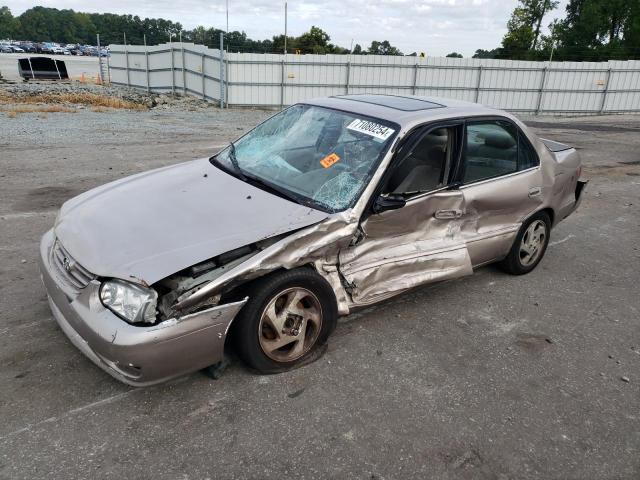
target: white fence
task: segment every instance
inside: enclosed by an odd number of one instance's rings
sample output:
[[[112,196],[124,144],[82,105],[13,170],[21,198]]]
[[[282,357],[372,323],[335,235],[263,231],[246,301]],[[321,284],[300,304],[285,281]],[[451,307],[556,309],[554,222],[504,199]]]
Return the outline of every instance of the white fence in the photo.
[[[131,86],[157,92],[170,92],[195,95],[228,106],[280,107],[315,97],[359,93],[407,94],[446,97],[476,102],[520,113],[567,114],[640,113],[640,61],[578,62],[537,62],[483,59],[430,58],[366,55],[295,55],[228,53],[189,43],[168,43],[156,46],[111,45],[110,76],[112,83]]]

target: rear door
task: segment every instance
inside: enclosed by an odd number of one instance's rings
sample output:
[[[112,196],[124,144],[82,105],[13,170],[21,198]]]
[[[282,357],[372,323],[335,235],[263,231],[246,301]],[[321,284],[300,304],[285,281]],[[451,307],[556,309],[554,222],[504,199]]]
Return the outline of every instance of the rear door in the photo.
[[[461,190],[448,190],[451,167],[459,153],[461,145],[462,123],[450,125],[426,128],[414,134],[415,138],[399,151],[384,179],[381,194],[386,197],[402,198],[406,200],[404,207],[371,215],[361,222],[361,235],[352,245],[340,252],[340,272],[349,285],[349,291],[354,304],[365,305],[384,299],[418,285],[462,276],[472,273],[470,258],[461,232],[466,210],[464,194]]]
[[[542,202],[542,177],[537,154],[524,135],[515,124],[505,118],[492,118],[466,121],[463,149],[454,179],[461,184],[460,190],[463,194],[467,215],[476,217],[476,224],[471,228],[465,228],[463,233],[467,242],[472,264],[477,266],[502,258],[507,255],[522,222],[539,208]]]

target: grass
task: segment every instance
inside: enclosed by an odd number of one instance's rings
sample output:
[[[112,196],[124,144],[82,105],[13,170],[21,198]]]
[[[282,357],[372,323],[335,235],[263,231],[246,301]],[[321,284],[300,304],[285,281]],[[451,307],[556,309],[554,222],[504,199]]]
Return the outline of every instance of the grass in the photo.
[[[10,95],[5,92],[0,92],[0,105],[5,104],[48,104],[51,106],[37,108],[60,108],[60,110],[23,110],[26,111],[67,112],[75,112],[75,110],[65,106],[59,106],[59,104],[70,105],[82,105],[97,108],[93,111],[107,111],[102,109],[116,109],[145,110],[148,108],[141,104],[125,100],[115,97],[86,92],[76,93],[43,93],[27,96],[14,96]],[[13,107],[9,110],[15,110],[19,113],[24,113],[18,110],[23,107]]]
[[[77,109],[59,105],[20,105],[16,106],[13,106],[5,109],[0,107],[0,111],[6,111],[9,118],[14,118],[18,115],[16,114],[37,112],[42,113],[75,113]]]

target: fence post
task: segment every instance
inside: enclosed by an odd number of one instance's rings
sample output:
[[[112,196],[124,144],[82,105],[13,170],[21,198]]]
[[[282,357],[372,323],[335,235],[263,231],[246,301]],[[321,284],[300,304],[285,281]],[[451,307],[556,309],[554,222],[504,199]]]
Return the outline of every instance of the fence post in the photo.
[[[608,68],[607,71],[604,88],[602,96],[602,100],[599,112],[601,114],[605,113],[604,112],[608,90],[609,90],[609,86],[611,74],[611,68]]]
[[[482,74],[483,68],[481,64],[478,68],[478,75],[475,92],[475,98],[474,103],[478,103],[479,99],[481,84],[482,78]]]
[[[345,92],[347,96],[349,94],[350,80],[350,66],[351,64],[349,60],[346,64],[347,69],[346,73],[346,77]]]
[[[418,76],[419,64],[416,62],[414,66],[414,74],[412,91],[412,95],[416,95],[417,93],[417,82]]]
[[[219,73],[220,95],[220,108],[224,108],[224,92],[225,94],[224,85],[224,33],[220,31],[219,67]]]
[[[126,33],[123,33],[124,44],[125,54],[126,71],[127,77],[127,85],[129,88],[130,84],[130,80],[129,63],[128,52],[126,38]],[[100,52],[97,53],[100,55]]]
[[[224,58],[225,62],[225,77],[224,75],[225,81],[225,108],[228,108],[229,90],[229,66],[228,47],[227,45],[227,50]]]
[[[145,51],[145,61],[146,79],[147,93],[151,92],[150,91],[150,76],[149,67],[148,50],[146,40],[146,35],[147,34],[143,35]]]
[[[170,45],[171,67],[171,75],[172,79],[171,86],[172,95],[175,95],[175,77],[174,52],[173,47],[172,38],[170,38]]]
[[[180,33],[181,55],[182,74],[183,96],[186,96],[186,84],[185,65],[185,52],[184,45],[182,41],[182,30]]]
[[[106,58],[107,66],[107,76],[109,86],[111,84],[110,67],[110,62],[109,58],[110,58],[107,54]]]
[[[539,114],[542,102],[543,94],[547,76],[548,68],[549,67],[545,66],[542,71],[542,76],[540,85],[538,91],[538,96],[536,108],[535,113],[537,115]]]
[[[104,81],[102,73],[102,67],[101,52],[100,35],[96,33],[96,39],[98,53],[99,71],[99,76],[100,84],[104,86]],[[30,66],[31,64],[29,60]],[[32,70],[32,74],[33,76],[33,72]]]
[[[280,87],[281,85],[281,90],[280,95],[281,99],[280,106],[282,110],[284,106],[284,95],[285,75],[285,61],[284,58],[281,62],[281,82]]]
[[[201,81],[202,93],[202,99],[206,101],[205,88],[205,55],[203,52],[201,55],[201,77],[202,83]]]

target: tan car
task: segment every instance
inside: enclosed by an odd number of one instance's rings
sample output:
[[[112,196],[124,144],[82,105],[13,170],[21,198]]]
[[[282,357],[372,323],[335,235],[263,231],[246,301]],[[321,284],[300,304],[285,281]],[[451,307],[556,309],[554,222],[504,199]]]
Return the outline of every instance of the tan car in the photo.
[[[149,385],[205,367],[222,365],[225,344],[231,340],[242,360],[259,372],[281,371],[307,360],[325,342],[336,325],[337,317],[421,285],[466,276],[482,265],[498,261],[506,272],[522,275],[534,269],[545,253],[552,227],[572,213],[579,204],[585,182],[580,181],[581,163],[574,148],[536,137],[519,120],[505,112],[465,102],[412,96],[351,95],[319,99],[292,106],[278,113],[212,157],[146,172],[99,187],[66,202],[41,244],[41,271],[55,318],[74,344],[106,372],[131,385]]]

